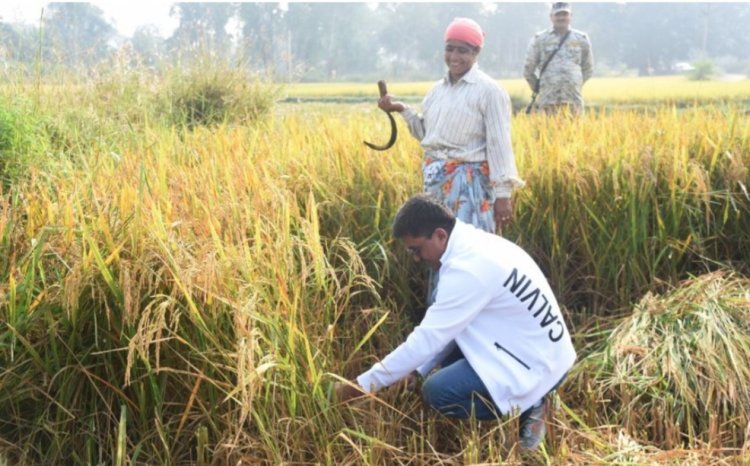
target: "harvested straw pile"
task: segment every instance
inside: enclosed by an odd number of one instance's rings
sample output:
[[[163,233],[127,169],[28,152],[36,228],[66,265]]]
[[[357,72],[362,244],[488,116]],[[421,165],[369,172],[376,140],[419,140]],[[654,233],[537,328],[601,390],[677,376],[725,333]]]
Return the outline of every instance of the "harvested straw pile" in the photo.
[[[715,272],[686,281],[664,296],[646,295],[637,305],[633,313],[619,323],[607,340],[603,349],[588,356],[581,364],[574,377],[578,380],[575,386],[584,391],[584,398],[603,404],[605,409],[591,408],[594,416],[604,415],[610,423],[624,427],[632,436],[664,448],[706,446],[714,448],[740,448],[748,441],[746,437],[750,419],[750,280],[728,272]]]

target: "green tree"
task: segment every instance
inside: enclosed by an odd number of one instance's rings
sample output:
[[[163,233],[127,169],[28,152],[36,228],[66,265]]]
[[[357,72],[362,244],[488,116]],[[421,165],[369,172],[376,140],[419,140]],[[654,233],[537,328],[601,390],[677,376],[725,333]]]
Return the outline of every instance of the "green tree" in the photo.
[[[375,71],[378,45],[377,30],[378,24],[370,7],[363,3],[332,4],[328,3],[312,4],[292,3],[284,16],[284,20],[288,33],[288,48],[293,58],[305,64],[308,78],[329,79],[366,75]]]
[[[478,18],[486,33],[484,50],[480,54],[480,66],[494,77],[520,76],[524,65],[528,46],[534,34],[549,27],[550,23],[548,17],[548,4],[540,3],[513,3],[509,4],[496,4],[492,9],[485,9],[483,17]]]
[[[242,24],[242,38],[240,42],[240,57],[253,68],[265,74],[273,74],[277,68],[283,67],[284,34],[283,13],[278,4],[270,3],[241,3],[237,12],[238,17]]]
[[[710,60],[706,59],[702,59],[697,61],[693,63],[693,69],[688,75],[690,80],[703,81],[710,80],[716,73],[716,69],[714,63]]]
[[[750,4],[733,4],[682,3],[676,4],[654,3],[620,3],[616,4],[582,4],[574,6],[574,26],[580,24],[591,36],[597,62],[620,63],[629,68],[636,69],[642,74],[669,72],[672,65],[676,62],[728,55],[741,59],[750,56],[750,36],[745,32],[747,22],[750,18]]]
[[[200,50],[221,55],[228,56],[231,51],[231,44],[225,29],[230,19],[234,16],[235,6],[229,3],[176,3],[171,8],[170,15],[179,17],[179,25],[167,42],[170,50],[182,54],[193,54]]]
[[[55,58],[61,63],[71,66],[87,66],[97,62],[109,56],[113,50],[111,43],[116,33],[115,28],[105,20],[101,9],[89,3],[49,3],[44,19],[46,54]]]
[[[163,57],[166,49],[165,41],[160,35],[157,26],[149,24],[137,27],[131,40],[133,49],[138,55],[142,63],[151,66],[157,65]]]
[[[0,66],[4,65],[7,66],[8,61],[13,58],[14,51],[17,51],[20,40],[18,32],[10,25],[6,23],[0,22]]]
[[[481,23],[485,13],[482,3],[455,3],[433,4],[411,3],[380,4],[377,11],[383,18],[380,23],[384,25],[380,30],[378,37],[380,45],[381,67],[388,69],[390,74],[399,78],[433,79],[444,72],[445,68],[443,58],[444,30],[454,17],[470,17]]]

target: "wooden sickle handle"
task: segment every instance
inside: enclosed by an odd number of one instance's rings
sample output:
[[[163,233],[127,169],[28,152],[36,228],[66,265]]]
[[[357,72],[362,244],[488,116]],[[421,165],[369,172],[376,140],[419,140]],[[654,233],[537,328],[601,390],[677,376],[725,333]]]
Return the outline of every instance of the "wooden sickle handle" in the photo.
[[[385,81],[381,80],[379,80],[377,84],[379,89],[380,97],[384,97],[388,93],[387,91],[387,87]]]

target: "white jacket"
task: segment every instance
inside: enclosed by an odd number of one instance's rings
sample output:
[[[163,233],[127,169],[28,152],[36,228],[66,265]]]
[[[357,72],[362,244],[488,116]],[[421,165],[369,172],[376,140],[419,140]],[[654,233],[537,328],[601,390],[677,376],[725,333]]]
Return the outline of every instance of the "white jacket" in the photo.
[[[424,318],[403,343],[382,360],[357,378],[359,385],[369,392],[378,390],[400,380],[416,369],[424,376],[445,356],[445,349],[455,342],[485,385],[496,405],[507,415],[514,409],[525,411],[544,396],[573,365],[576,355],[570,336],[556,300],[543,273],[529,255],[514,243],[457,220],[441,259],[440,276],[435,302],[428,309]]]

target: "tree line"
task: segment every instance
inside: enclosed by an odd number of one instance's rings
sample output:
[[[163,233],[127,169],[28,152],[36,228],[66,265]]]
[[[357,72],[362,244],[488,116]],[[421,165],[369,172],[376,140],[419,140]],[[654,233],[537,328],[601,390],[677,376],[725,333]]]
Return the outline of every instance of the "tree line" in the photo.
[[[122,55],[129,61],[155,67],[165,64],[178,64],[198,54],[206,54],[240,64],[260,74],[283,80],[319,81],[336,80],[368,80],[382,76],[403,80],[433,79],[443,72],[442,36],[445,26],[457,15],[476,19],[486,31],[486,42],[480,58],[481,67],[496,77],[520,77],[528,44],[533,34],[550,26],[547,3],[174,3],[169,13],[180,22],[170,37],[162,37],[154,24],[140,25],[131,37],[121,37],[100,8],[88,3],[49,3],[37,25],[0,23],[0,64],[3,68],[40,64],[84,69]],[[750,35],[744,30],[750,15],[750,3],[582,3],[573,5],[573,27],[588,32],[593,44],[597,75],[673,73],[676,63],[709,60],[728,73],[750,73]]]

